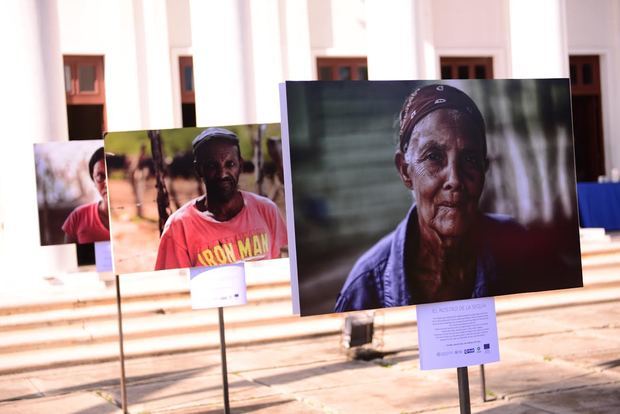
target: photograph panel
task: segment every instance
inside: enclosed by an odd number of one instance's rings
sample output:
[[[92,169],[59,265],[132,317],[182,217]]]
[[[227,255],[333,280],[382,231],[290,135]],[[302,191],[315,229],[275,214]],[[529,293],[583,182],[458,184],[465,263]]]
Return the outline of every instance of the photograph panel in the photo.
[[[107,187],[103,144],[103,140],[82,140],[78,141],[55,142],[35,144],[34,149],[41,246],[72,243],[83,245],[97,242],[110,241],[109,230]]]
[[[292,209],[294,217],[296,269],[299,286],[298,293],[301,315],[368,309],[582,286],[569,84],[567,79],[533,80],[391,81],[351,82],[287,82],[285,96],[291,176]]]
[[[201,128],[189,128],[108,133],[105,138],[109,176],[113,250],[115,272],[123,274],[159,270],[217,266],[232,263],[288,257],[282,170],[280,124],[262,124]]]

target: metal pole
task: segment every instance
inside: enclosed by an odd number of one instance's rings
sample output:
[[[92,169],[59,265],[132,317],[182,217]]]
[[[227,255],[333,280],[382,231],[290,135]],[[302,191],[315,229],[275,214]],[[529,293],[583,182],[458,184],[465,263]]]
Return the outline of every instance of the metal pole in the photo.
[[[219,327],[220,341],[222,372],[223,391],[224,401],[225,414],[230,414],[229,396],[228,389],[227,369],[225,337],[224,322],[223,308],[218,306]]]
[[[121,299],[120,290],[120,283],[119,274],[115,275],[116,291],[117,313],[118,322],[119,338],[120,357],[121,373],[120,385],[121,389],[121,407],[124,414],[128,413],[127,401],[126,386],[125,366],[124,349],[124,341],[122,325]]]
[[[468,367],[457,367],[458,388],[459,392],[460,414],[471,414],[470,397],[469,390],[468,371]]]
[[[481,393],[482,401],[485,402],[487,401],[486,396],[486,388],[485,371],[484,364],[481,364],[480,367],[481,387]]]

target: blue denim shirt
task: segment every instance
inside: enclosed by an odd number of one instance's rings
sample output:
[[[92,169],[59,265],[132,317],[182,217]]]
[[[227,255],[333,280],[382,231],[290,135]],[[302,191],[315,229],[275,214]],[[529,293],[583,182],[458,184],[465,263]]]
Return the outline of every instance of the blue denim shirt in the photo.
[[[409,220],[417,220],[416,208],[413,206],[406,217],[393,232],[384,237],[360,257],[349,274],[336,302],[335,311],[338,312],[388,307],[413,305],[412,297],[405,272],[405,244]],[[493,252],[493,241],[500,237],[508,237],[512,234],[523,233],[525,229],[506,216],[485,214],[481,222],[482,242],[477,254],[476,274],[474,286],[471,297],[475,298],[507,293],[502,286],[502,281],[498,279],[498,264]]]

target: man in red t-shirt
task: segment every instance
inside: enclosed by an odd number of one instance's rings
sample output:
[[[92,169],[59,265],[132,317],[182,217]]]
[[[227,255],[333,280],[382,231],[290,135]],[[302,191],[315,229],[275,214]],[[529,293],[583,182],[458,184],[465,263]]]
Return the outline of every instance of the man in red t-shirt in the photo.
[[[209,266],[214,266],[241,261],[279,258],[282,247],[287,245],[286,227],[276,205],[270,199],[237,189],[243,161],[240,152],[238,138],[233,132],[222,128],[208,128],[196,137],[192,143],[196,171],[206,184],[207,194],[187,203],[169,217],[164,227],[158,250],[155,270]]]

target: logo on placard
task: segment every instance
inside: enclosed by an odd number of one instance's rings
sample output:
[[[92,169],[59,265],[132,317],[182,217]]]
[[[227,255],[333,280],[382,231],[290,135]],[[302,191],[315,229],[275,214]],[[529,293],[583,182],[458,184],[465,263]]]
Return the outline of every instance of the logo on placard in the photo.
[[[490,344],[486,343],[488,344],[484,344],[483,346],[485,353],[490,353]]]
[[[473,348],[469,348],[464,350],[464,354],[474,353],[475,351],[475,349]]]

